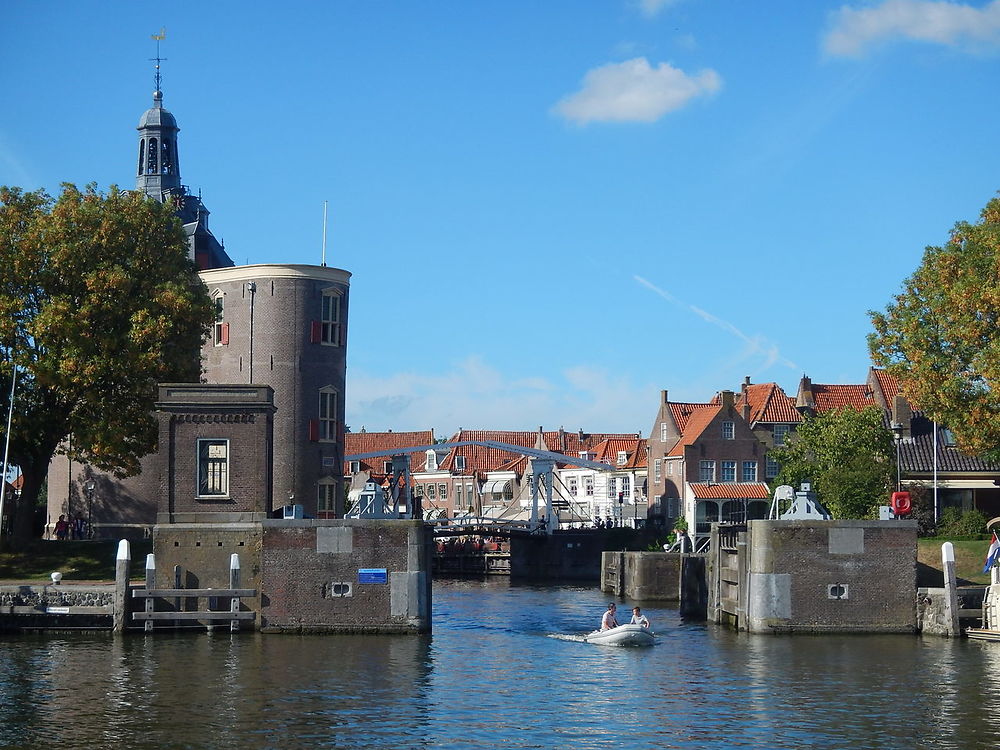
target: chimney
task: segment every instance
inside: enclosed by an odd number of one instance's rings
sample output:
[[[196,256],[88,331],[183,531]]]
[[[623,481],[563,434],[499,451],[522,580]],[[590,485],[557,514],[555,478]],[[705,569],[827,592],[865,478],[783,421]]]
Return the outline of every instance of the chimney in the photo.
[[[796,400],[796,409],[802,412],[811,411],[815,411],[815,401],[813,396],[811,379],[805,375],[803,375],[800,382]]]
[[[749,423],[750,419],[750,414],[751,410],[748,401],[744,401],[742,408],[742,416],[744,420]]]
[[[668,400],[668,391],[666,390],[661,390],[661,403],[665,405],[665,404],[669,403]]]
[[[900,438],[911,438],[911,430],[912,410],[907,400],[902,395],[896,394],[892,408],[891,423],[902,425],[902,430],[900,434]]]
[[[744,381],[741,387],[741,393],[746,394],[748,387],[751,383],[751,379],[750,376],[745,376]]]
[[[725,390],[720,392],[722,406],[726,409],[732,409],[734,402],[734,392],[729,390]]]
[[[584,433],[581,427],[578,431],[578,438],[581,444],[583,443],[584,439]]]

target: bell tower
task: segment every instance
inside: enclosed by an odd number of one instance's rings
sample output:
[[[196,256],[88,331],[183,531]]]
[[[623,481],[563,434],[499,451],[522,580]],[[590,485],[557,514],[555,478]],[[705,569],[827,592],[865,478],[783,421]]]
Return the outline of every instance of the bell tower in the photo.
[[[164,59],[159,57],[159,36],[153,36],[157,41],[157,52],[154,81],[153,106],[142,115],[137,129],[139,133],[136,188],[155,200],[163,202],[166,194],[176,191],[181,187],[177,143],[177,134],[179,130],[174,116],[162,106],[162,100],[160,62]]]

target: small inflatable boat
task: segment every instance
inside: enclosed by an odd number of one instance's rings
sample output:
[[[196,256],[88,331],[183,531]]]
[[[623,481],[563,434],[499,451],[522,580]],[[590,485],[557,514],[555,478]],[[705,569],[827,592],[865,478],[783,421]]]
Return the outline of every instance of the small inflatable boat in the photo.
[[[595,631],[584,637],[585,642],[601,645],[638,646],[651,646],[654,642],[654,635],[650,628],[635,624],[626,624],[607,630]]]

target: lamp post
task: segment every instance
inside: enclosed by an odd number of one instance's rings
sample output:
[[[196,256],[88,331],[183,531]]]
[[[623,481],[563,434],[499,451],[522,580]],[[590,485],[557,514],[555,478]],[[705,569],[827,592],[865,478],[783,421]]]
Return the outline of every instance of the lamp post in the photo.
[[[897,486],[895,490],[900,491],[901,485],[900,460],[900,445],[903,429],[903,425],[898,422],[893,422],[890,428],[893,433],[896,451]]]
[[[86,538],[92,538],[93,534],[92,515],[92,505],[96,484],[93,480],[89,479],[83,484],[84,493],[87,499],[88,506],[87,517],[87,525]]]

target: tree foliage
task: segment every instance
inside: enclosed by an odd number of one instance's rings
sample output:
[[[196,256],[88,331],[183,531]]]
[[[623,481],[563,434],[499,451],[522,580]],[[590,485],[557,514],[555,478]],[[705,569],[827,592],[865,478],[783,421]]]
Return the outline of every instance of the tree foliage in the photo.
[[[892,433],[885,427],[881,410],[872,406],[858,412],[849,406],[805,418],[784,448],[774,449],[771,454],[781,467],[774,481],[775,485],[786,484],[796,487],[804,481],[810,482],[820,502],[838,519],[874,518],[878,505],[887,504],[895,481],[895,450]]]
[[[19,368],[11,436],[11,463],[20,467],[25,483],[14,517],[14,536],[23,539],[30,533],[31,513],[51,457],[57,450],[121,477],[138,472],[140,458],[155,447],[156,433],[152,410],[158,381],[196,381],[200,375],[199,348],[213,318],[212,304],[190,261],[184,231],[171,209],[136,192],[111,191],[102,195],[91,185],[82,191],[67,183],[56,201],[43,191],[25,192],[17,188],[0,187],[0,399],[6,416],[13,363]]]
[[[904,282],[903,290],[883,312],[870,312],[875,331],[867,338],[873,360],[897,378],[907,399],[934,419],[949,426],[963,451],[1000,461],[1000,264],[1000,199],[994,198],[983,209],[979,223],[957,223],[946,245],[926,247],[921,266]]]

